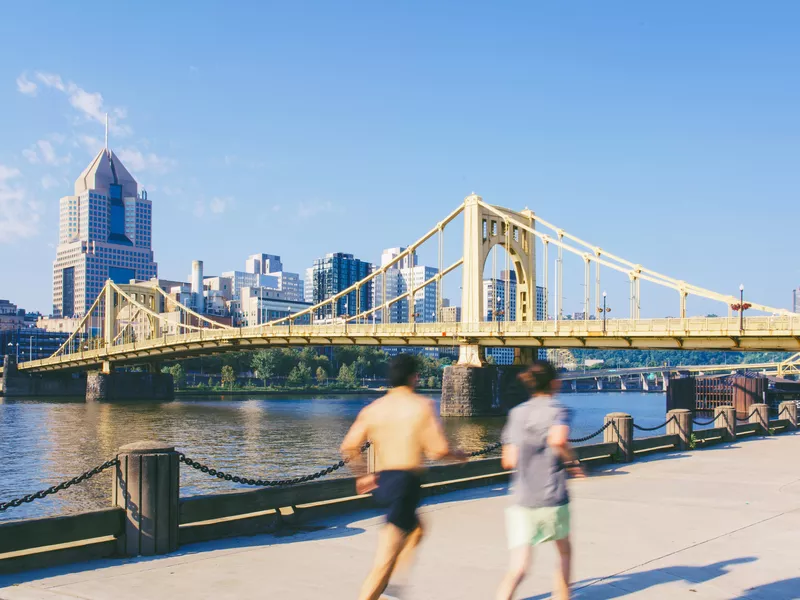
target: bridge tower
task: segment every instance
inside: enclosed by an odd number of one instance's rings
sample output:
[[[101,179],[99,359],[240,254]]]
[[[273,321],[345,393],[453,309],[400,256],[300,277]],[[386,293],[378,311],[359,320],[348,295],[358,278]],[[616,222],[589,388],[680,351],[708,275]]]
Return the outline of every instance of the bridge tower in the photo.
[[[515,224],[511,220],[533,229],[535,225],[534,213],[527,209],[517,212],[484,204],[480,196],[473,193],[465,198],[463,212],[464,228],[463,245],[461,327],[463,334],[459,350],[459,364],[446,368],[444,376],[441,410],[442,416],[468,416],[500,412],[507,408],[503,403],[516,403],[514,399],[524,394],[515,378],[520,366],[532,361],[536,349],[515,349],[516,367],[501,367],[485,364],[484,349],[478,344],[477,337],[469,337],[470,330],[478,331],[486,314],[483,298],[483,275],[486,262],[493,248],[498,245],[506,251],[509,263],[516,277],[516,321],[534,321],[537,312],[535,239],[531,233]]]

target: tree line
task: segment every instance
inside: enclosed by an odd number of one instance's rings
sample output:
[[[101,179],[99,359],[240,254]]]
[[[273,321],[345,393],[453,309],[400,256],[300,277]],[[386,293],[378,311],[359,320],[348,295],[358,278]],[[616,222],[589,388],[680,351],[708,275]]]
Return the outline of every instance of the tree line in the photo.
[[[172,374],[176,387],[185,387],[188,372],[219,376],[224,387],[233,388],[242,376],[250,374],[261,381],[263,387],[275,387],[278,381],[285,387],[295,388],[322,387],[356,388],[366,379],[387,379],[390,356],[380,349],[360,346],[341,346],[325,352],[316,347],[306,347],[302,349],[282,348],[270,348],[249,352],[232,353],[216,357],[200,357],[180,361],[164,367],[163,371]],[[418,355],[421,386],[429,388],[440,388],[443,368],[452,362],[449,358],[436,359],[423,355]]]

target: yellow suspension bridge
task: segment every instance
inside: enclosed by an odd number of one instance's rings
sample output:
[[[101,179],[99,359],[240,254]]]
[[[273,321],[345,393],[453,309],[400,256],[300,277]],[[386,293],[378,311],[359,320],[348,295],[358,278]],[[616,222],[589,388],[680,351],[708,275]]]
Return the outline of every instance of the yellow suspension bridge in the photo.
[[[708,290],[659,273],[605,251],[540,218],[528,209],[518,212],[486,203],[474,193],[416,242],[362,280],[322,302],[297,313],[253,327],[230,327],[182,305],[154,282],[119,284],[109,281],[73,333],[51,357],[18,364],[19,371],[31,373],[72,369],[98,369],[108,373],[116,366],[153,363],[198,355],[257,349],[272,346],[368,345],[379,346],[459,346],[459,364],[481,366],[484,347],[514,347],[521,362],[531,357],[537,348],[687,349],[800,352],[800,315],[754,302],[745,307],[765,314],[746,318],[731,311],[741,299]],[[496,245],[506,250],[505,314],[509,314],[510,272],[516,279],[516,321],[485,321],[482,285],[485,263]],[[435,238],[438,243],[439,268],[436,275],[394,298],[387,298],[385,277],[380,276]],[[459,268],[461,272],[461,322],[417,323],[414,302],[417,292],[429,285],[436,285],[437,309],[441,307],[442,279]],[[618,272],[628,279],[630,287],[630,315],[623,319],[588,319],[601,305],[601,271]],[[577,255],[584,265],[584,320],[563,320],[563,253]],[[639,317],[642,280],[672,290],[677,295],[678,318],[643,319]],[[463,219],[463,254],[450,265],[443,265],[444,230],[459,216]],[[685,309],[688,295],[725,303],[728,317],[689,317]],[[543,314],[555,314],[555,319],[536,320],[537,250],[542,252],[544,299]],[[390,306],[408,299],[408,323],[385,323]],[[795,372],[799,354],[777,368],[780,374]],[[372,308],[359,305],[365,285],[376,299]],[[356,308],[344,314],[336,314],[343,298]]]

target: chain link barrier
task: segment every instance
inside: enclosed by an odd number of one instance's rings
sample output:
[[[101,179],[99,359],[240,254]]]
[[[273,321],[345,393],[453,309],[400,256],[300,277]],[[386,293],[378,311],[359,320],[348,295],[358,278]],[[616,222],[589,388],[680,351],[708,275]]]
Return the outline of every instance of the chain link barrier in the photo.
[[[287,487],[315,480],[330,474],[342,468],[351,462],[352,458],[345,458],[330,466],[319,471],[306,475],[293,478],[276,480],[256,479],[233,475],[229,473],[209,467],[188,457],[184,453],[179,453],[179,461],[205,474],[223,480],[252,486],[263,487]],[[368,442],[361,447],[360,452],[364,453],[372,443]]]
[[[488,454],[502,447],[502,442],[495,442],[497,443],[491,444],[480,450],[475,451],[467,454],[467,457],[471,457],[470,458]]]
[[[599,429],[593,433],[589,435],[579,438],[568,439],[568,442],[575,444],[584,442],[589,440],[600,435],[614,423],[613,421],[608,421]]]
[[[743,419],[741,419],[737,417],[736,421],[740,423],[749,423],[750,419],[755,415],[756,415],[758,411],[755,408],[748,416]]]
[[[696,425],[701,426],[705,426],[713,424],[722,416],[723,416],[723,413],[719,413],[719,414],[709,421],[701,421],[693,420],[693,424]]]
[[[663,428],[667,426],[671,422],[676,420],[676,417],[674,415],[664,423],[654,427],[643,427],[635,424],[635,421],[633,424],[634,429],[645,432],[650,432],[658,430]]]
[[[55,494],[70,487],[81,483],[89,479],[111,467],[116,466],[119,462],[116,457],[82,474],[67,481],[60,483],[49,488],[8,501],[0,503],[0,513],[10,508],[18,507],[25,503],[29,503],[38,499],[42,499],[49,495]]]

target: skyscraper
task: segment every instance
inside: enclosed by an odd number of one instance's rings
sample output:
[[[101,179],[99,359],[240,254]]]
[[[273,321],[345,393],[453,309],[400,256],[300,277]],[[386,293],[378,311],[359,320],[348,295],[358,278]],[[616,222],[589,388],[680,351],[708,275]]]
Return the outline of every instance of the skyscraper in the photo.
[[[380,275],[375,278],[374,295],[374,305],[378,306],[414,289],[414,320],[418,322],[435,322],[437,318],[437,282],[433,282],[423,288],[422,284],[436,276],[438,269],[418,264],[417,254],[413,252],[400,260],[385,271],[385,300],[384,296],[384,275]],[[377,311],[377,318],[387,323],[404,323],[410,320],[408,299],[404,298],[388,306],[384,317],[383,311]],[[405,248],[392,248],[382,251],[381,266],[385,266],[407,249]]]
[[[352,254],[338,253],[329,253],[325,257],[315,260],[312,272],[312,282],[313,298],[305,300],[316,304],[328,299],[368,276],[372,272],[373,266],[369,263],[356,258]],[[347,314],[353,316],[372,308],[373,294],[373,282],[371,281],[362,286],[357,295],[355,290],[338,300],[335,307],[328,305],[317,310],[316,320],[327,320]]]
[[[75,182],[73,195],[60,198],[60,219],[59,240],[53,274],[53,314],[58,317],[80,316],[86,313],[102,289],[106,280],[110,279],[117,283],[128,283],[131,279],[146,280],[157,276],[157,265],[154,261],[151,247],[152,237],[152,206],[144,190],[140,192],[137,183],[116,155],[107,147],[101,150]]]

